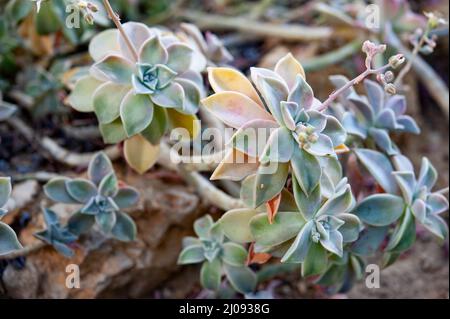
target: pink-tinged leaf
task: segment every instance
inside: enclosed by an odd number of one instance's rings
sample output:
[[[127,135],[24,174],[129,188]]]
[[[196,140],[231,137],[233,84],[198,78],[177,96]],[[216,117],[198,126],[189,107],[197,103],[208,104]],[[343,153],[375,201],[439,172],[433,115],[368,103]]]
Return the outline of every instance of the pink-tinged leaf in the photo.
[[[205,107],[226,124],[237,129],[252,120],[258,119],[265,120],[274,120],[270,113],[261,108],[258,104],[248,97],[241,93],[235,92],[220,92],[222,93],[217,93],[203,100],[202,103]]]
[[[284,57],[280,60],[278,62],[275,67],[274,71],[284,79],[290,90],[292,90],[295,85],[297,75],[299,75],[303,78],[305,78],[305,73],[303,68],[301,64],[295,59],[291,53],[289,53]]]
[[[229,179],[234,181],[238,181],[243,179],[248,176],[255,173],[258,169],[259,163],[257,158],[251,157],[233,148],[225,155],[222,161],[215,170],[211,176],[211,180],[225,179]]]
[[[102,32],[93,37],[89,44],[89,52],[94,61],[98,62],[107,56],[112,54],[116,55],[120,55],[120,48],[118,40],[119,35],[119,31],[116,29],[110,29]]]
[[[150,30],[146,25],[142,23],[132,22],[128,22],[122,25],[125,32],[136,50],[138,52],[146,40],[150,38],[152,34]],[[120,48],[122,52],[125,57],[132,61],[137,62],[123,37],[118,33],[118,40]]]
[[[279,194],[267,202],[266,201],[266,206],[268,217],[269,223],[272,224],[275,217],[278,212],[280,206],[281,198],[281,193],[279,193]]]
[[[228,91],[238,92],[243,94],[251,99],[263,108],[263,104],[258,94],[253,86],[249,80],[241,73],[233,69],[229,68],[208,68],[208,75],[210,84],[214,91],[217,93]]]

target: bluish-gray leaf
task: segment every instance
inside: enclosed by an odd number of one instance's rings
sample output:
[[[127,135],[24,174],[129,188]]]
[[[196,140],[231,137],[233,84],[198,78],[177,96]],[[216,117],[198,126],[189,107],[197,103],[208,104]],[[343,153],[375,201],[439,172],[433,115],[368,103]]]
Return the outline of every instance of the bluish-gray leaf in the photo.
[[[314,221],[308,221],[302,228],[291,246],[281,260],[281,262],[296,263],[303,263],[308,253],[311,243],[312,243],[311,236],[312,229],[314,228]]]
[[[128,214],[120,212],[116,212],[116,221],[111,231],[112,235],[117,239],[124,242],[135,241],[137,233],[137,229],[136,225],[133,220]]]
[[[224,270],[228,280],[234,289],[243,294],[246,294],[254,292],[257,282],[257,278],[255,273],[248,267],[237,267],[226,264],[224,264]]]
[[[405,205],[404,201],[401,197],[389,194],[375,194],[377,195],[372,195],[366,198],[355,208],[354,212],[361,220],[369,225],[378,227],[390,225],[399,219],[403,213]]]
[[[104,152],[99,152],[93,157],[89,164],[88,171],[88,175],[90,180],[97,185],[103,180],[103,178],[113,172],[112,164],[108,156]]]
[[[17,250],[22,248],[22,246],[18,240],[17,236],[11,227],[4,223],[0,222],[0,256],[3,255],[10,253],[13,251]]]
[[[308,153],[300,148],[295,148],[292,160],[291,165],[293,172],[301,188],[306,195],[309,195],[315,188],[319,184],[321,175],[322,173],[320,164],[316,157]]]

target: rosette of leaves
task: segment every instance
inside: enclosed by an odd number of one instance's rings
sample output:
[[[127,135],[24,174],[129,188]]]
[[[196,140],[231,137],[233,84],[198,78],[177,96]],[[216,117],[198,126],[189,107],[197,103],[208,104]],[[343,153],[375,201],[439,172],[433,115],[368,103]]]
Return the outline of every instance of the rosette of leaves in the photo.
[[[197,238],[193,237],[185,237],[183,241],[183,249],[179,256],[178,263],[183,265],[190,264],[203,263],[201,269],[200,277],[202,286],[207,289],[217,292],[221,287],[221,279],[224,274],[228,281],[235,290],[243,294],[251,293],[255,291],[257,280],[256,275],[250,268],[246,266],[247,252],[243,246],[229,241],[226,241],[219,224],[213,222],[211,216],[207,215],[197,220],[194,224],[194,228]]]
[[[313,91],[306,81],[302,65],[289,53],[278,62],[273,71],[259,68],[252,68],[251,75],[254,85],[242,74],[230,68],[209,68],[209,82],[216,93],[202,101],[203,105],[222,121],[237,130],[230,142],[231,149],[212,175],[212,179],[227,178],[225,179],[239,180],[255,175],[252,193],[256,192],[255,203],[251,206],[256,207],[276,197],[284,186],[290,166],[305,194],[310,194],[319,183],[322,173],[319,157],[336,157],[336,149],[342,149],[347,134],[335,117],[323,114],[315,109],[320,103],[314,96]],[[243,158],[240,163],[233,159],[239,156]]]
[[[396,224],[386,248],[387,255],[385,262],[388,266],[403,252],[409,249],[415,241],[416,235],[416,221],[442,240],[448,237],[448,226],[440,214],[448,210],[449,204],[446,198],[441,193],[432,191],[437,179],[437,172],[427,158],[423,158],[419,175],[416,179],[413,166],[409,159],[402,155],[398,155],[393,158],[395,169],[386,165],[385,171],[386,175],[390,173],[392,180],[398,187],[396,192],[385,194],[377,194],[369,196],[359,203],[354,212],[366,224],[372,227],[386,227],[396,222]]]
[[[12,188],[10,178],[6,177],[0,177],[0,256],[22,248],[22,247],[13,229],[8,225],[2,222],[1,221],[2,217],[6,215],[8,211],[4,208],[10,196]]]
[[[361,225],[358,217],[350,213],[354,205],[354,198],[346,179],[342,179],[338,184],[333,195],[327,198],[322,195],[320,183],[308,197],[301,188],[294,176],[293,180],[294,196],[287,192],[282,193],[279,211],[275,216],[272,223],[267,219],[266,213],[253,209],[236,209],[229,211],[221,218],[219,222],[224,233],[231,241],[242,243],[255,242],[255,252],[268,253],[280,258],[282,262],[302,263],[302,275],[307,276],[322,274],[327,268],[329,258],[333,255],[342,257],[344,252],[344,245],[355,241],[358,237]]]
[[[413,118],[405,114],[407,108],[406,99],[403,95],[390,95],[376,82],[369,80],[365,80],[364,84],[367,96],[358,95],[353,89],[349,89],[341,100],[346,111],[342,116],[342,124],[349,134],[361,139],[367,143],[374,142],[379,149],[389,155],[395,155],[399,153],[398,148],[390,137],[390,133],[397,132],[404,132],[416,134],[420,134],[420,129]],[[339,88],[349,81],[343,76],[334,76],[331,81]]]
[[[206,32],[204,37],[200,30],[196,25],[188,23],[183,23],[179,25],[183,35],[179,36],[186,39],[185,40],[194,50],[194,58],[191,65],[192,69],[202,72],[207,66],[215,67],[216,66],[223,66],[229,63],[233,60],[233,56],[231,54],[226,48],[220,39],[214,34],[210,32]]]
[[[61,226],[57,214],[53,211],[49,209],[45,209],[43,210],[45,225],[46,223],[46,229],[42,231],[35,233],[34,236],[39,239],[45,242],[54,247],[56,251],[69,258],[74,256],[74,252],[70,246],[75,243],[78,238],[78,236],[72,233],[65,227]]]
[[[202,90],[202,78],[200,74],[190,70],[193,50],[173,35],[155,28],[149,28],[142,23],[128,22],[122,26],[139,55],[136,59],[118,30],[114,29],[103,31],[92,39],[89,46],[89,52],[95,62],[90,69],[90,74],[79,79],[68,99],[71,106],[80,112],[95,112],[99,122],[101,133],[106,143],[117,143],[125,140],[124,147],[125,157],[130,166],[140,173],[144,172],[154,164],[158,156],[160,139],[170,127],[187,129],[192,139],[198,134],[198,128],[195,121]]]
[[[115,238],[122,241],[131,241],[135,240],[136,234],[136,226],[134,222],[123,210],[135,205],[138,201],[139,197],[139,193],[134,188],[127,186],[120,186],[109,158],[103,153],[98,153],[90,162],[88,170],[88,179],[79,178],[71,179],[62,177],[55,178],[51,180],[44,186],[46,196],[56,202],[81,205],[82,207],[73,214],[68,222],[68,230],[75,235],[80,235],[88,231],[95,223],[104,234],[113,236]]]

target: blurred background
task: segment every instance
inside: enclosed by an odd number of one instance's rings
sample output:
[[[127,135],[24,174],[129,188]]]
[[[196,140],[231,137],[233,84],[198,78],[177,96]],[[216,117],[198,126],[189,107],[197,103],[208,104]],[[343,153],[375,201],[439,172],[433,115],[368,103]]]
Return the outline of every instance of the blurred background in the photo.
[[[100,150],[105,147],[97,129],[95,116],[74,111],[65,103],[73,68],[91,63],[86,49],[92,36],[111,25],[106,17],[98,15],[93,26],[83,20],[81,28],[71,30],[65,26],[65,0],[42,1],[40,14],[36,15],[36,3],[29,0],[0,0],[0,103],[18,108],[13,119],[0,120],[0,176],[12,176],[15,187],[13,195],[14,207],[4,221],[11,224],[25,244],[33,241],[32,233],[43,225],[39,205],[44,200],[41,192],[42,184],[55,173],[74,176],[84,170],[67,164],[67,152],[82,153]],[[449,2],[444,0],[407,1],[403,0],[375,0],[381,19],[367,29],[365,17],[369,1],[261,0],[112,0],[112,5],[124,21],[136,21],[176,29],[180,22],[190,22],[217,34],[234,57],[232,65],[246,73],[251,66],[271,67],[289,51],[303,64],[307,74],[307,79],[319,99],[325,99],[333,89],[328,77],[334,74],[343,74],[352,78],[364,70],[364,58],[361,52],[362,42],[367,39],[388,45],[388,56],[396,52],[408,55],[413,48],[408,39],[427,22],[422,12],[439,12],[448,22]],[[207,212],[217,216],[222,212],[205,204],[177,174],[157,166],[142,177],[133,173],[121,160],[116,163],[122,179],[144,192],[139,208],[131,213],[139,228],[139,242],[131,244],[123,244],[93,237],[85,239],[86,250],[78,252],[74,262],[83,269],[83,289],[73,290],[64,289],[66,260],[50,249],[45,249],[26,258],[0,262],[0,295],[17,298],[93,298],[116,297],[178,298],[202,296],[198,281],[198,266],[176,267],[176,261],[183,236],[191,234],[193,219]],[[422,129],[420,137],[412,135],[397,135],[396,142],[416,166],[427,155],[439,171],[438,189],[449,185],[448,25],[436,31],[437,46],[431,54],[420,54],[406,78],[405,94],[408,101],[408,113],[414,117]],[[366,289],[364,282],[333,297],[340,298],[448,298],[449,288],[448,243],[437,244],[431,236],[419,229],[418,243],[393,266],[382,272],[380,289]],[[277,298],[325,298],[327,293],[309,282],[299,279],[299,269],[268,267],[261,276],[262,295]],[[48,138],[57,144],[57,158],[42,145]],[[64,207],[55,207],[61,215],[68,214]]]

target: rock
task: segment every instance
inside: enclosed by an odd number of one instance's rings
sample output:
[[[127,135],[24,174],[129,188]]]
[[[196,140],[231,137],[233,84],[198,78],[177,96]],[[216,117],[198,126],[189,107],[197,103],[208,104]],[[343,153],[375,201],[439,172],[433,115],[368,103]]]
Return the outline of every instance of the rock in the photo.
[[[138,208],[129,212],[135,221],[138,229],[138,239],[131,243],[123,243],[106,237],[94,230],[88,235],[80,239],[80,247],[76,249],[76,256],[69,260],[60,255],[51,247],[46,247],[27,257],[25,268],[21,271],[8,266],[5,271],[3,279],[8,295],[13,298],[102,298],[149,297],[154,289],[179,271],[176,261],[181,248],[182,237],[192,234],[192,225],[194,220],[206,212],[206,208],[192,191],[181,185],[168,185],[154,179],[134,176],[127,178],[127,182],[141,191],[141,200]],[[65,286],[67,276],[66,267],[71,264],[79,265],[80,274],[80,289],[70,289]]]

